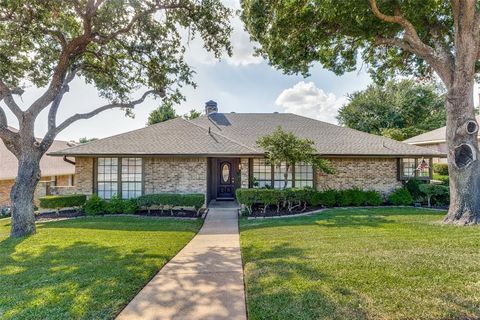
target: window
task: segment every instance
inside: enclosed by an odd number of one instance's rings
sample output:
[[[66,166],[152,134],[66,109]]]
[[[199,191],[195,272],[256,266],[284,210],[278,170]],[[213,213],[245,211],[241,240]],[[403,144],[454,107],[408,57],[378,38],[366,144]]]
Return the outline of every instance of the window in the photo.
[[[400,180],[406,180],[414,178],[423,179],[431,179],[431,163],[430,159],[416,158],[405,158],[400,160]]]
[[[97,195],[103,199],[111,199],[114,195],[118,195],[125,199],[138,197],[142,195],[142,158],[98,158],[97,167]]]
[[[274,188],[279,189],[281,189],[285,187],[285,174],[287,171],[287,167],[285,163],[283,163],[279,166],[275,166],[274,169]],[[292,174],[292,166],[289,166],[288,170],[287,183],[286,187],[290,189],[293,185],[292,180],[293,175]]]
[[[104,199],[111,199],[113,196],[118,194],[118,158],[98,158],[98,168],[97,179],[98,183],[97,192],[98,196]]]
[[[142,158],[122,158],[121,161],[122,164],[121,167],[122,172],[121,177],[122,192],[121,193],[123,199],[127,199],[134,198],[141,196],[142,192]]]
[[[416,160],[414,159],[403,159],[403,177],[406,178],[411,178],[415,177],[416,164]]]
[[[307,165],[303,163],[299,163],[295,165],[294,172],[295,188],[313,187],[313,168],[311,165]]]
[[[271,187],[272,181],[272,169],[271,165],[267,163],[265,159],[253,159],[252,164],[253,170],[252,168],[253,178],[253,187],[262,188],[267,187]]]

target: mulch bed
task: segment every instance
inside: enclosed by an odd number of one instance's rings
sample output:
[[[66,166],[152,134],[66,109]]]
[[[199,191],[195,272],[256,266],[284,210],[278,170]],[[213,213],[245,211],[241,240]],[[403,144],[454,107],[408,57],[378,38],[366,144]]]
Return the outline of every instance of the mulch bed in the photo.
[[[146,216],[163,217],[185,217],[194,218],[202,216],[203,212],[201,210],[197,215],[197,212],[193,210],[171,210],[173,211],[167,210],[151,210],[149,211],[145,210],[141,210],[136,213],[136,215]]]
[[[58,213],[54,211],[52,212],[45,212],[35,215],[36,220],[47,219],[51,220],[52,219],[59,219],[72,218],[76,217],[85,216],[85,214],[78,210],[72,209],[70,210],[62,210]]]
[[[252,209],[252,214],[249,215],[249,217],[265,217],[282,216],[289,215],[302,214],[319,210],[325,208],[321,206],[312,207],[308,207],[304,210],[303,211],[303,207],[300,207],[291,211],[291,212],[282,208],[278,213],[275,206],[268,207],[265,213],[263,211],[263,206],[261,205],[254,205]]]

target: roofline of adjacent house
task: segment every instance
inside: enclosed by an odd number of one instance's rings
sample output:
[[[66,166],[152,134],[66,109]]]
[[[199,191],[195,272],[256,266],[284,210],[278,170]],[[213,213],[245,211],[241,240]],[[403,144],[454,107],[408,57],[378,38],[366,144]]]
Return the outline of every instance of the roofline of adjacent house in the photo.
[[[79,157],[237,157],[264,157],[265,153],[253,153],[249,154],[227,153],[211,154],[213,153],[179,154],[178,153],[172,154],[162,154],[156,153],[152,154],[142,153],[126,153],[122,154],[116,153],[96,153],[78,154],[56,153],[50,153],[47,155],[58,157],[62,156]],[[420,157],[446,158],[448,156],[443,153],[421,153],[417,154],[347,154],[318,154],[319,156],[327,158],[376,158],[380,157],[385,158]]]
[[[433,144],[440,143],[444,143],[447,141],[444,139],[439,139],[437,140],[416,141],[413,141],[403,142],[412,145],[418,145]]]

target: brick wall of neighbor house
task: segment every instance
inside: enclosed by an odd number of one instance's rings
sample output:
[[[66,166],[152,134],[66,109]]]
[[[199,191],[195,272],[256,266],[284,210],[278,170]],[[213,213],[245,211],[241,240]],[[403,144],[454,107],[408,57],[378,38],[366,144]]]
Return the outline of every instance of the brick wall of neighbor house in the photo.
[[[75,186],[74,190],[75,192],[87,195],[91,195],[93,191],[93,172],[94,158],[76,157],[75,162],[76,162],[75,169]]]
[[[248,188],[249,186],[249,159],[247,158],[241,158],[240,161],[242,169],[241,170],[241,188]]]
[[[5,206],[10,204],[10,191],[15,181],[13,180],[1,180],[0,183],[0,207]]]
[[[383,193],[387,193],[402,185],[397,179],[397,159],[381,158],[331,158],[330,162],[336,170],[335,174],[328,175],[317,171],[316,182],[318,190],[333,189],[346,189],[356,187],[366,190],[375,190]]]
[[[148,194],[165,192],[188,193],[206,193],[207,189],[207,158],[181,158],[174,157],[168,158],[156,157],[144,158],[144,193]]]

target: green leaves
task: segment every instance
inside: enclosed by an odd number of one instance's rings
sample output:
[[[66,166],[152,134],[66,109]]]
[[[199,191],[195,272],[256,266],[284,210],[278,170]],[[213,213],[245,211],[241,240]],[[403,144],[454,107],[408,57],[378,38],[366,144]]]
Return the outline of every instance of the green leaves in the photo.
[[[401,141],[425,132],[444,126],[446,122],[446,111],[444,105],[444,90],[430,83],[420,83],[409,79],[397,82],[391,81],[383,85],[371,85],[366,90],[353,93],[349,98],[351,100],[339,110],[338,120],[341,124],[351,128],[366,132],[384,136]]]

